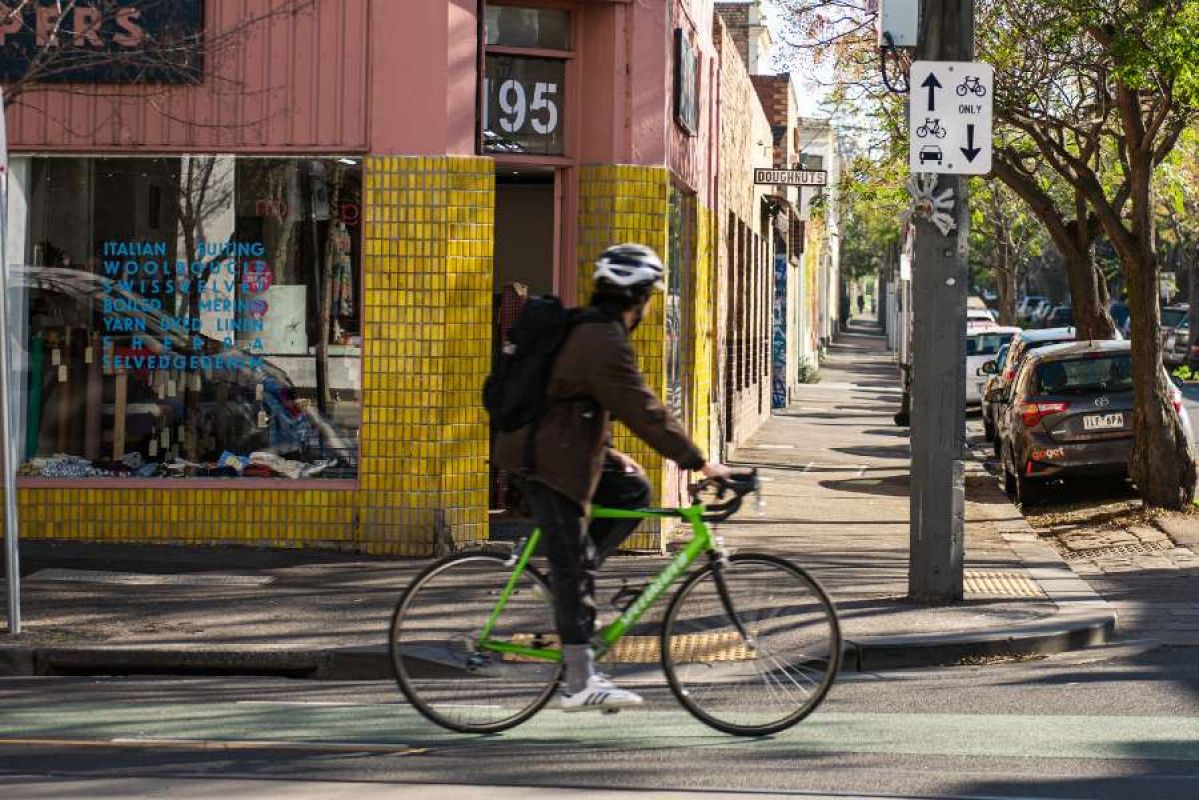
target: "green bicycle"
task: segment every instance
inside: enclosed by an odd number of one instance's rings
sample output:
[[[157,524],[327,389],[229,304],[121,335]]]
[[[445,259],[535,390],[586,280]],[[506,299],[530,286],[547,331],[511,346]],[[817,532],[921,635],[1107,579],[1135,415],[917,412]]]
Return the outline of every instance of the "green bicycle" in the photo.
[[[728,555],[708,525],[728,519],[740,509],[745,496],[760,489],[755,471],[724,482],[703,481],[690,487],[692,505],[681,508],[614,509],[594,507],[596,518],[680,518],[691,526],[693,537],[596,637],[597,657],[645,662],[647,651],[659,658],[672,692],[685,709],[707,725],[729,734],[761,736],[787,729],[805,718],[821,703],[835,679],[841,659],[841,635],[834,606],[821,586],[801,568],[782,558],[754,552]],[[550,585],[531,560],[541,536],[536,530],[508,557],[482,552],[463,553],[435,562],[418,575],[399,599],[391,623],[389,641],[393,671],[402,693],[425,718],[452,731],[495,734],[532,718],[552,697],[562,674]],[[688,576],[671,600],[657,635],[638,624],[644,614],[705,553],[708,562]],[[699,498],[712,490],[719,493],[707,504]]]

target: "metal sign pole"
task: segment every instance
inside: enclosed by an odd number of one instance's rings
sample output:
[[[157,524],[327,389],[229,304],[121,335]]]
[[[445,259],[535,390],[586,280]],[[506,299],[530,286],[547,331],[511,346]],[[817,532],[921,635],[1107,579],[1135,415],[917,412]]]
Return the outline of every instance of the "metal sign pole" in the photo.
[[[8,306],[7,219],[7,193],[8,163],[5,121],[3,107],[3,95],[0,91],[0,440],[3,444],[3,468],[5,557],[8,598],[8,634],[13,635],[21,633],[18,502],[16,484],[16,465],[19,449],[13,435],[11,392],[11,356]]]

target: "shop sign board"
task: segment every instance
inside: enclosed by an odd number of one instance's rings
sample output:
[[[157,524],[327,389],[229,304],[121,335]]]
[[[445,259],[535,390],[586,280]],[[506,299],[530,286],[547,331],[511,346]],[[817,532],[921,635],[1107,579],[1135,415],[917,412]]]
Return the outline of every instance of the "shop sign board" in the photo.
[[[969,175],[984,175],[992,170],[993,66],[982,62],[914,61],[910,69],[909,165],[912,172]]]
[[[0,4],[0,80],[11,81],[34,76],[39,82],[126,83],[190,83],[199,81],[203,73],[203,0],[81,0],[67,4],[36,0],[29,2]]]
[[[827,185],[827,170],[806,170],[788,169],[754,168],[754,183],[758,185],[773,185],[807,187],[822,187]]]
[[[691,136],[697,135],[699,127],[699,53],[682,28],[675,28],[674,99],[674,112],[676,123]]]
[[[560,155],[564,153],[565,62],[559,59],[500,54],[487,54],[483,84],[483,150],[489,153]]]

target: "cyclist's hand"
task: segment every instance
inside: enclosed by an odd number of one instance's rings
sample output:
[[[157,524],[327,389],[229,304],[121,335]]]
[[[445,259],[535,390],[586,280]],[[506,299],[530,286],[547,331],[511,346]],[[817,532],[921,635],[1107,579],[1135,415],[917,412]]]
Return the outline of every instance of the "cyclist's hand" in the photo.
[[[702,474],[708,479],[729,480],[733,478],[733,470],[729,467],[720,463],[706,463],[701,469]]]

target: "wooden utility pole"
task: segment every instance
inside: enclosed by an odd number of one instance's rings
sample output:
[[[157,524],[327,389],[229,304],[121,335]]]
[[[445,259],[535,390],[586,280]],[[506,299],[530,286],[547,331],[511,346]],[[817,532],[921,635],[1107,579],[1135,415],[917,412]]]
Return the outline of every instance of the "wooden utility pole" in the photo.
[[[947,237],[927,219],[917,219],[913,272],[913,316],[909,597],[917,602],[946,603],[962,599],[964,548],[965,316],[969,280],[967,263],[969,222],[967,203],[968,178],[941,174],[936,192],[953,188],[955,229]],[[916,59],[931,61],[973,61],[974,0],[923,0]]]

